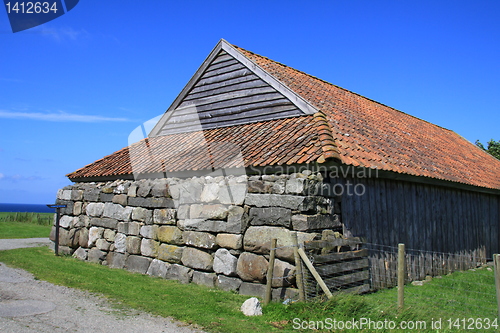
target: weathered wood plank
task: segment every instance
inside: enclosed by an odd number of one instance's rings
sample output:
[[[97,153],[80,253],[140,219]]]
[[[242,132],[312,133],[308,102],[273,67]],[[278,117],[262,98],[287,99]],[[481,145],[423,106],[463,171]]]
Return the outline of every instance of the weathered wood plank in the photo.
[[[183,100],[186,101],[194,100],[207,97],[235,91],[240,91],[246,89],[265,87],[268,86],[264,81],[260,80],[249,80],[251,81],[246,81],[239,83],[231,85],[224,85],[218,88],[211,90],[207,91],[203,91],[196,93],[191,93]]]
[[[243,69],[247,68],[240,63],[238,61],[237,63],[227,66],[212,70],[213,71],[206,71],[201,77],[202,80],[205,79],[212,77],[221,75],[223,74],[232,72]]]
[[[273,112],[268,113],[264,112],[260,112],[256,111],[254,116],[249,116],[243,113],[230,116],[231,120],[224,121],[224,126],[230,126],[237,125],[246,124],[254,122],[259,122],[269,120],[274,118],[275,113]],[[174,124],[164,127],[160,133],[160,135],[164,135],[183,132],[187,130],[194,130],[192,125],[197,124],[194,122],[185,122],[187,123]],[[300,115],[298,110],[293,110],[280,112],[280,117],[292,117]],[[206,123],[201,124],[201,128],[204,130],[221,127],[220,123],[217,122],[211,123],[204,122]],[[199,124],[195,130],[199,130]]]
[[[337,289],[344,285],[349,284],[357,283],[363,281],[363,282],[369,279],[369,271],[367,270],[363,270],[365,271],[361,271],[343,275],[324,279],[325,284],[327,285],[329,289]]]
[[[237,104],[239,105],[253,102],[253,98],[258,101],[263,99],[260,97],[270,94],[281,96],[283,96],[276,92],[274,88],[267,86],[261,87],[227,92],[221,94],[213,95],[188,101],[183,101],[177,109],[187,108],[188,107],[195,106],[198,108],[204,105],[210,105],[210,109],[215,109],[226,106],[228,105],[223,103],[231,102],[232,105]]]
[[[228,107],[224,108],[217,109],[217,115],[220,116],[233,114],[256,109],[263,109],[271,107],[289,105],[293,105],[287,99],[277,95],[275,95],[275,98],[266,100],[259,102],[245,104],[239,105],[232,105]],[[201,118],[204,113],[209,113],[213,111],[209,106],[201,106],[195,109]],[[193,113],[193,109],[188,108],[185,110],[179,110],[180,112],[176,112],[173,118],[187,114]]]
[[[295,111],[300,112],[293,105],[287,104],[278,105],[261,108],[237,106],[224,109],[220,114],[213,114],[209,112],[192,113],[181,116],[172,117],[169,123],[176,125],[180,125],[183,123],[188,123],[199,120],[204,124],[217,123],[225,121],[234,120],[241,118],[256,116],[260,116],[294,110]]]
[[[218,69],[230,66],[237,64],[240,64],[241,68],[244,67],[243,65],[239,63],[236,59],[232,58],[230,58],[228,59],[223,61],[215,62],[211,62],[213,63],[209,65],[205,71],[205,73],[211,72]]]
[[[230,55],[228,54],[224,51],[222,51],[212,62],[212,64],[217,64],[215,63],[223,62],[228,60],[235,59]]]
[[[338,253],[332,253],[325,255],[313,255],[314,263],[323,263],[335,261],[339,261],[349,259],[360,258],[368,256],[368,252],[365,248],[361,250]]]
[[[223,87],[237,84],[245,82],[257,80],[260,81],[262,80],[255,75],[256,74],[250,73],[249,74],[242,76],[230,79],[224,81],[201,85],[195,85],[188,94],[193,94],[205,91],[208,91],[216,89]]]
[[[277,105],[264,108],[241,108],[237,107],[225,109],[224,111],[224,115],[217,115],[217,117],[205,117],[204,113],[200,119],[207,119],[203,122],[203,126],[218,122],[216,123],[224,122],[224,124],[228,124],[231,121],[248,118],[249,122],[253,117],[259,117],[263,119],[271,117],[267,117],[280,113],[280,116],[287,115],[301,115],[301,112],[293,105],[285,104],[283,105]]]
[[[358,245],[363,243],[359,237],[354,237],[352,238],[345,239],[341,238],[331,238],[324,240],[315,240],[307,242],[304,242],[304,248],[307,249],[321,249],[325,247],[348,246],[353,246]]]
[[[358,260],[338,262],[334,264],[327,264],[319,266],[315,266],[319,274],[323,276],[341,273],[341,272],[345,272],[355,270],[364,269],[369,267],[369,260],[366,258]]]
[[[344,238],[334,238],[330,237],[325,240],[315,240],[307,242],[304,242],[304,247],[307,249],[321,249],[325,247],[342,246],[352,246],[356,245],[363,244],[363,243],[359,237]]]
[[[199,86],[207,84],[211,84],[228,80],[240,77],[251,74],[253,74],[249,69],[245,68],[236,71],[215,76],[209,78],[201,79],[195,85]]]
[[[363,284],[358,286],[347,288],[343,288],[337,291],[333,291],[332,294],[362,294],[370,291],[370,285],[368,284]]]

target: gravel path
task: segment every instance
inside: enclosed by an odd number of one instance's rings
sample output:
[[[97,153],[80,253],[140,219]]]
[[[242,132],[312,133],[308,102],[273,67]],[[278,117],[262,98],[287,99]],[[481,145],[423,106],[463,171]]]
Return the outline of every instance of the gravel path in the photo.
[[[0,250],[9,250],[19,248],[36,247],[45,245],[49,246],[52,242],[47,238],[28,238],[24,239],[0,239]]]
[[[118,332],[123,333],[148,332],[161,332],[184,333],[203,332],[181,322],[175,322],[171,319],[155,316],[134,310],[124,310],[113,308],[105,298],[86,292],[61,286],[54,285],[44,281],[35,280],[31,274],[23,270],[8,267],[0,262],[0,332],[54,333],[63,332]],[[47,243],[47,239],[13,240],[0,239],[0,250],[36,246]]]

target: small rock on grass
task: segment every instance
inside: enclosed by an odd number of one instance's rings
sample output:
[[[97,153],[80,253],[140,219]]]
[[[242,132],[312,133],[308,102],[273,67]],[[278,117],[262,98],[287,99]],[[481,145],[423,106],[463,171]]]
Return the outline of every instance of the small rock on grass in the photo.
[[[262,315],[262,309],[261,305],[259,301],[256,297],[253,297],[246,300],[241,307],[241,310],[245,316],[257,316]]]

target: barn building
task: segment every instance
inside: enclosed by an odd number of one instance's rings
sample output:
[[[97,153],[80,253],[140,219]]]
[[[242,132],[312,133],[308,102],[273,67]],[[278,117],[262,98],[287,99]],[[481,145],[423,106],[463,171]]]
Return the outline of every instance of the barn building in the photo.
[[[453,132],[221,40],[212,51],[185,87],[145,138],[67,175],[74,184],[58,191],[57,201],[68,205],[62,214],[60,247],[82,259],[148,274],[236,290],[243,294],[262,295],[270,238],[278,238],[277,273],[284,277],[295,268],[289,246],[291,232],[296,231],[301,242],[317,238],[323,230],[337,231],[348,237],[362,237],[367,243],[389,246],[405,243],[407,248],[438,252],[471,254],[489,257],[499,251],[500,195],[500,161]],[[272,283],[277,295],[283,295],[295,281],[284,278]]]

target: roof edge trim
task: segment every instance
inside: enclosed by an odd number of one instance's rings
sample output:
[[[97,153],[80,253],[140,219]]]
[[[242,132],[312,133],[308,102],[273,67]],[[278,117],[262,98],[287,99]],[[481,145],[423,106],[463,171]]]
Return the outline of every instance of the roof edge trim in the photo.
[[[299,109],[306,114],[311,115],[316,113],[319,111],[311,104],[280,81],[263,69],[257,64],[245,56],[232,45],[224,39],[221,39],[220,44],[222,45],[222,49],[239,61],[258,76],[260,78],[282,94],[292,102]]]

